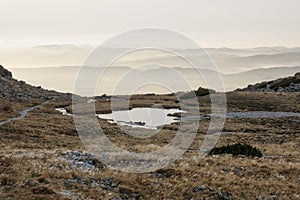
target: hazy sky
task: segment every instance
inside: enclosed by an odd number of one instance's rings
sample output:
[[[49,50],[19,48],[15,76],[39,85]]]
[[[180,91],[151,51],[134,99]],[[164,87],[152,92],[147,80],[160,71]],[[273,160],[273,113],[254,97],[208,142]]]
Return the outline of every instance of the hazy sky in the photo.
[[[220,47],[224,46],[238,48],[262,46],[300,46],[300,0],[294,0],[190,0],[186,1],[180,0],[68,0],[0,0],[0,43],[1,47],[10,46],[51,44],[87,44],[96,45],[113,35],[128,30],[145,27],[155,27],[171,29],[187,35],[194,39],[203,47]]]

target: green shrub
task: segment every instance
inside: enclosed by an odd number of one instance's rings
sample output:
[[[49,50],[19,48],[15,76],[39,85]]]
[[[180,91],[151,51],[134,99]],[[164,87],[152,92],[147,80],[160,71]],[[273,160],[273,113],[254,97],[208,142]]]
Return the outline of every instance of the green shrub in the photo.
[[[196,96],[197,97],[205,96],[211,94],[216,93],[216,91],[214,90],[209,89],[200,87],[196,90],[192,91],[191,91],[184,94],[179,98],[183,99],[192,98]]]
[[[244,155],[250,157],[262,157],[262,154],[260,150],[255,147],[250,146],[252,145],[246,144],[245,144],[238,143],[234,144],[218,147],[213,148],[209,153],[209,155],[228,154],[232,154],[233,156]]]

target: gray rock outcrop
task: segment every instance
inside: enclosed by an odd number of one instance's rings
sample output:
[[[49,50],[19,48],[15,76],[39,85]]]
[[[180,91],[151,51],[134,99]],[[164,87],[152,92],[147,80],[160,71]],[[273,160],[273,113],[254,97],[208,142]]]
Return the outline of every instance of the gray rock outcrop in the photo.
[[[293,76],[288,77],[284,78],[277,79],[272,81],[267,81],[259,83],[253,85],[249,85],[245,88],[241,89],[237,89],[237,91],[251,91],[270,92],[300,92],[300,71]]]

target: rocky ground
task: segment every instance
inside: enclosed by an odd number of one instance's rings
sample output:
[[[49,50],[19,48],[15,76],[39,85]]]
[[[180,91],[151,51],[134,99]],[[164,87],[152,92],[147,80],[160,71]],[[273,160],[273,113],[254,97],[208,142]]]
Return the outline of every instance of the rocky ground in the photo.
[[[199,149],[205,137],[210,120],[210,100],[208,96],[198,98],[199,105],[195,105],[188,101],[184,102],[191,107],[198,106],[200,110],[206,117],[199,120],[199,125],[196,136],[184,155],[176,160],[172,165],[154,171],[142,173],[128,173],[112,169],[102,163],[86,150],[77,134],[72,116],[63,114],[55,109],[64,108],[72,114],[71,99],[63,95],[58,98],[41,105],[47,98],[43,97],[28,101],[20,101],[7,96],[0,99],[0,122],[12,117],[18,116],[20,110],[37,105],[35,109],[31,110],[25,118],[0,125],[1,140],[0,145],[0,199],[300,199],[300,129],[299,125],[300,117],[296,116],[284,117],[266,117],[254,118],[234,117],[226,119],[222,134],[215,146],[219,146],[238,142],[250,144],[263,152],[262,158],[250,158],[243,156],[221,155],[199,158]],[[300,93],[272,92],[268,93],[260,92],[229,92],[227,96],[228,112],[236,112],[263,111],[300,113]],[[128,135],[116,124],[112,124],[99,118],[99,122],[104,130],[107,137],[118,146],[134,153],[147,152],[152,152],[168,144],[176,134],[179,127],[179,122],[164,126],[155,136],[143,139],[135,138]],[[177,108],[181,105],[174,95],[136,95],[129,97],[118,97],[130,99],[129,107],[150,107],[154,104],[159,104],[168,108]],[[95,103],[97,113],[107,113],[111,112],[109,99],[99,98]],[[125,109],[126,105],[118,104],[119,109]],[[132,130],[131,126],[126,128]]]
[[[242,89],[238,89],[238,91],[252,91],[271,92],[300,92],[300,71],[293,76],[288,77],[284,78],[277,79],[272,81],[267,81],[260,83],[259,83],[252,85],[248,85],[248,87]]]
[[[34,101],[37,99],[44,99],[48,100],[58,98],[64,96],[68,95],[67,94],[63,94],[52,90],[46,90],[39,86],[35,87],[25,83],[24,81],[19,81],[15,79],[14,80],[12,73],[6,69],[1,65],[0,66],[0,98],[9,99],[7,100],[23,102]]]

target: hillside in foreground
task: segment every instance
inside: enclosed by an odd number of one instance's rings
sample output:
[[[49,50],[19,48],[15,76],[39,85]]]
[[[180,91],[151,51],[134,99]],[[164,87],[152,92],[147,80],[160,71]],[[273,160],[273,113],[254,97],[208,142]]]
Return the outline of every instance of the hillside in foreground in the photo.
[[[14,78],[11,72],[6,69],[1,65],[0,66],[0,98],[2,98],[7,99],[12,101],[27,102],[37,99],[42,99],[47,100],[56,99],[65,94],[57,92],[56,91],[43,89],[41,86],[33,86],[28,84],[23,81],[19,81]]]
[[[193,126],[196,119],[199,123],[196,136],[183,156],[175,161],[173,165],[147,173],[127,173],[112,169],[100,162],[86,150],[77,134],[72,115],[72,102],[68,95],[52,94],[60,98],[52,98],[51,92],[44,91],[40,88],[32,88],[28,85],[23,86],[9,87],[5,84],[17,83],[11,79],[11,74],[6,71],[0,80],[3,87],[7,88],[10,94],[16,91],[21,95],[17,97],[6,95],[0,98],[0,131],[1,135],[0,144],[0,199],[179,199],[299,199],[300,161],[300,130],[299,125],[300,117],[299,92],[260,92],[236,91],[227,93],[228,112],[220,138],[215,146],[220,149],[229,148],[238,143],[252,145],[250,149],[259,150],[262,155],[250,157],[243,155],[235,155],[240,149],[231,154],[209,155],[203,158],[199,158],[199,149],[205,137],[210,121],[210,100],[209,96],[198,97],[198,105],[187,99],[181,102],[173,94],[163,95],[144,95],[122,96],[118,98],[130,98],[130,108],[145,107],[149,108],[155,105],[159,104],[166,108],[180,108],[182,103],[192,112],[183,114],[178,113],[177,117],[185,119],[189,126]],[[168,144],[175,136],[180,126],[179,122],[165,125],[151,137],[143,139],[133,137],[129,135],[117,124],[99,118],[98,121],[109,140],[119,147],[133,153],[152,152]],[[110,104],[112,99],[99,98],[94,102],[97,114],[111,112]],[[30,99],[26,97],[28,91],[42,91]],[[145,132],[145,129],[138,129],[126,125],[124,130]],[[17,119],[19,112],[31,108],[24,117]],[[193,111],[198,107],[201,112],[202,116],[193,116]],[[56,108],[63,108],[70,113],[64,115]],[[190,119],[184,115],[190,115],[194,117]]]
[[[238,91],[251,91],[270,92],[300,92],[300,71],[293,76],[291,76],[270,81],[266,81],[252,85],[248,85],[248,87],[242,89],[238,89]]]

